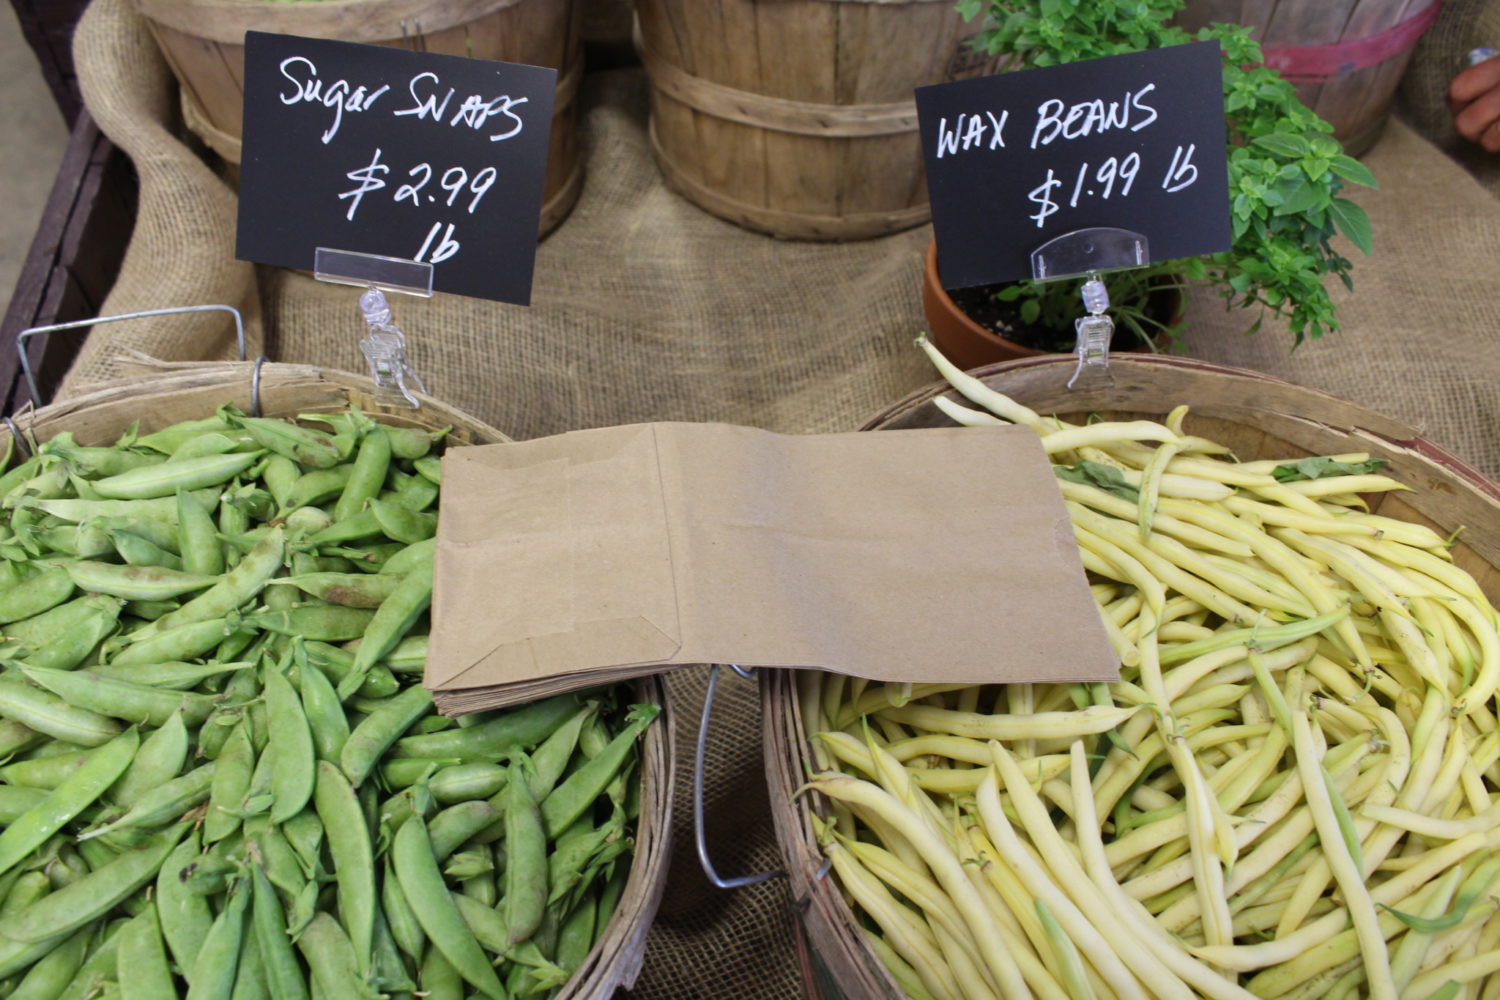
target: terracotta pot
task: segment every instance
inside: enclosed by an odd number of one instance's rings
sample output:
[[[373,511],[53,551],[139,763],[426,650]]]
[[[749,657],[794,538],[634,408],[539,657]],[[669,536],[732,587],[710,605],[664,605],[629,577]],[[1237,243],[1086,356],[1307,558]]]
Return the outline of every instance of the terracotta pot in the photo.
[[[929,337],[942,353],[961,368],[967,370],[989,364],[1057,353],[1038,350],[1000,336],[971,319],[954,301],[942,284],[938,274],[936,241],[930,241],[926,252],[922,288],[922,299]],[[1181,318],[1182,301],[1179,293],[1171,311],[1173,323]],[[1132,353],[1151,353],[1145,348],[1129,348]]]

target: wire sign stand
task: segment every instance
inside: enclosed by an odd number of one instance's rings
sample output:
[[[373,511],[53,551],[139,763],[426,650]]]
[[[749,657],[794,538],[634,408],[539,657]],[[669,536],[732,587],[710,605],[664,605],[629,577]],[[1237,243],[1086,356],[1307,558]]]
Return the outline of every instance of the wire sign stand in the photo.
[[[359,299],[359,308],[367,326],[367,336],[360,341],[360,347],[368,365],[378,401],[386,405],[420,408],[420,403],[412,391],[426,393],[426,388],[408,360],[406,335],[395,323],[385,292],[400,293],[431,299],[433,292],[433,265],[427,262],[319,247],[315,251],[314,276],[321,281],[365,288]]]

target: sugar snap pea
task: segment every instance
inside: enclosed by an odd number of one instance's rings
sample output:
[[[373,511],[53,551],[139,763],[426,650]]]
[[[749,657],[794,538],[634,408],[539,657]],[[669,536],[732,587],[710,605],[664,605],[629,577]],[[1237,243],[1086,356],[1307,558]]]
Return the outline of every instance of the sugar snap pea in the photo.
[[[218,577],[185,572],[160,566],[120,565],[91,560],[75,560],[62,567],[76,587],[87,592],[107,594],[132,600],[149,601],[161,601],[206,588],[218,582]]]
[[[201,663],[179,660],[124,663],[113,661],[92,667],[91,671],[99,676],[159,688],[194,688],[203,682],[227,673],[246,670],[252,665],[247,661],[233,661],[223,662],[216,660]]]
[[[361,435],[356,457],[353,463],[349,477],[332,511],[334,522],[342,521],[360,512],[368,501],[379,494],[391,462],[391,449],[389,437],[377,429]]]
[[[555,837],[582,814],[605,788],[633,750],[634,744],[660,712],[659,705],[633,705],[626,724],[599,756],[589,761],[562,781],[541,804],[540,810],[549,837]]]
[[[273,739],[266,749],[272,760],[272,794],[276,796],[270,817],[273,823],[284,823],[303,809],[314,792],[316,755],[311,732],[300,698],[283,672],[278,669],[268,669],[264,678],[266,703]]]
[[[334,688],[322,670],[305,662],[298,670],[298,685],[306,717],[310,728],[317,757],[337,764],[344,745],[350,733],[348,720],[340,704]]]
[[[215,767],[202,828],[202,837],[205,844],[218,842],[238,830],[241,823],[239,812],[249,787],[255,762],[255,752],[243,719],[232,728],[226,741],[214,761]]]
[[[122,853],[109,863],[17,912],[0,917],[0,936],[19,942],[37,943],[69,933],[90,923],[107,912],[157,875],[165,859],[186,832],[186,824],[179,824],[148,839],[142,846]]]
[[[210,455],[164,462],[134,469],[93,482],[94,487],[104,499],[136,500],[175,497],[178,488],[190,490],[223,484],[252,465],[261,453],[252,451]]]
[[[0,824],[12,825],[28,811],[46,800],[48,792],[43,789],[11,784],[0,785]]]
[[[241,881],[230,893],[228,900],[209,928],[190,971],[187,1000],[218,1000],[229,997],[233,991],[242,944],[245,916],[251,894],[249,887]]]
[[[129,921],[121,918],[105,926],[97,936],[98,941],[71,981],[55,1000],[91,1000],[99,994],[106,983],[113,983],[117,977],[116,957],[120,933]]]
[[[369,976],[377,902],[372,845],[356,795],[344,775],[337,766],[327,761],[320,761],[317,766],[315,801],[317,815],[327,832],[329,850],[338,887],[338,904],[344,925],[355,953],[358,971],[365,977]]]
[[[67,569],[61,566],[54,566],[43,570],[39,575],[0,592],[0,623],[11,623],[39,615],[61,604],[73,594],[75,585]]]
[[[185,572],[208,576],[218,576],[224,572],[223,552],[216,537],[216,529],[210,509],[188,490],[180,489],[176,492],[178,547]]]
[[[376,609],[393,592],[401,577],[382,574],[314,572],[282,578],[272,583],[286,583],[332,604],[361,609]]]
[[[431,432],[409,427],[403,427],[392,424],[382,424],[379,429],[389,439],[392,455],[397,458],[412,460],[420,459],[429,453],[433,445],[449,433],[451,427]]]
[[[196,727],[204,721],[216,705],[217,699],[210,695],[159,688],[106,677],[91,672],[42,669],[23,663],[21,669],[25,676],[57,695],[68,705],[95,712],[99,715],[152,726],[162,726],[179,712],[189,726]]]
[[[262,868],[253,863],[250,868],[253,896],[253,922],[260,959],[271,994],[277,1000],[305,1000],[308,994],[306,981],[286,933],[286,918],[284,910]]]
[[[245,626],[291,636],[300,636],[308,640],[328,642],[345,641],[364,634],[370,627],[377,612],[361,608],[328,604],[291,607],[287,609],[245,615],[241,620]]]
[[[354,950],[341,926],[325,912],[320,911],[310,921],[299,938],[297,944],[311,971],[314,996],[319,990],[326,998],[375,998],[374,990],[357,974]]]
[[[426,937],[421,925],[407,900],[388,858],[385,861],[380,883],[381,907],[398,947],[415,961],[422,957]]]
[[[234,988],[228,1000],[273,1000],[259,948],[259,935],[252,920],[247,922],[242,938]]]
[[[105,529],[114,550],[127,565],[142,567],[159,567],[175,570],[181,570],[181,558],[169,550],[155,544],[145,537],[123,529]]]
[[[463,979],[435,943],[430,946],[421,966],[420,975],[422,991],[427,1000],[464,1000],[465,995]]]
[[[145,539],[160,548],[175,555],[181,555],[180,540],[177,530],[181,522],[181,505],[179,501],[177,527],[165,520],[146,517],[101,517],[85,522],[85,526],[96,527],[104,531],[124,531]],[[190,491],[179,490],[179,495],[198,500],[197,496]]]
[[[26,665],[44,669],[70,670],[87,661],[94,655],[101,642],[114,631],[120,620],[121,605],[117,602],[106,603],[102,597],[98,602],[82,607],[76,621],[68,631],[51,639],[25,645],[24,660]]]
[[[186,762],[190,746],[190,735],[181,713],[174,713],[165,724],[154,730],[143,739],[125,771],[109,790],[109,797],[113,802],[126,808],[131,807],[147,791],[178,776]],[[107,745],[99,754],[109,750]]]
[[[434,537],[436,528],[436,515],[416,512],[397,502],[388,501],[377,497],[370,500],[368,508],[373,514],[380,529],[387,537],[409,544],[415,543]]]
[[[122,1000],[167,1000],[178,995],[169,965],[154,903],[148,903],[142,913],[132,919],[122,931],[118,947],[118,965]]]
[[[39,803],[0,831],[0,874],[8,871],[97,800],[124,772],[139,746],[138,732],[132,728],[119,735],[92,755]]]
[[[511,761],[509,780],[504,792],[505,818],[505,848],[507,859],[504,875],[503,912],[512,945],[528,940],[540,925],[548,898],[547,831],[537,804],[530,791],[530,759],[524,754],[519,754]]]
[[[123,728],[113,719],[85,709],[72,706],[51,692],[10,678],[0,678],[0,714],[39,732],[70,743],[91,747],[103,745],[119,734]]]
[[[285,530],[277,524],[231,569],[214,585],[176,611],[157,620],[149,631],[159,632],[181,624],[223,618],[244,603],[258,595],[272,576],[281,568],[285,546]]]
[[[508,1000],[507,993],[459,911],[452,895],[447,888],[432,852],[426,825],[420,817],[411,817],[397,833],[391,848],[391,857],[404,894],[428,938],[465,980],[494,1000]]]
[[[340,767],[353,786],[357,786],[363,782],[387,748],[418,718],[432,708],[431,696],[421,685],[412,685],[392,696],[385,705],[359,723],[351,732],[340,754]]]
[[[125,828],[148,829],[161,826],[179,818],[190,808],[205,800],[209,795],[215,763],[209,762],[146,792],[121,816],[79,835],[80,841]]]
[[[243,630],[238,623],[232,623],[223,617],[197,621],[190,621],[172,627],[153,630],[141,629],[137,634],[139,638],[126,637],[127,645],[111,657],[110,664],[115,667],[193,659],[213,649],[230,636]],[[159,626],[164,619],[158,619],[153,625]]]
[[[52,1000],[66,987],[83,963],[89,939],[89,931],[78,931],[73,933],[31,967],[9,995],[10,1000]]]
[[[3,632],[6,639],[30,648],[38,648],[58,637],[69,633],[100,610],[117,614],[124,603],[121,599],[102,595],[88,594],[68,601],[36,616],[4,625]]]
[[[331,468],[343,460],[340,451],[332,436],[279,419],[262,417],[248,417],[221,407],[221,414],[231,425],[248,431],[260,446],[288,458],[301,465],[313,468]]]

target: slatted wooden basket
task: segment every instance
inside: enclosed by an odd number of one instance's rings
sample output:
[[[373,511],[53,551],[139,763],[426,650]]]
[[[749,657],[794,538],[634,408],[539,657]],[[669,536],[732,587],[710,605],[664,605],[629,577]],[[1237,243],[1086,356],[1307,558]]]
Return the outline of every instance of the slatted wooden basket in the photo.
[[[583,73],[582,6],[574,0],[292,0],[134,0],[180,85],[184,117],[189,127],[231,166],[240,163],[243,122],[244,34],[250,30],[343,40],[549,67],[558,70],[540,226],[543,235],[560,223],[575,203],[582,186],[582,164],[577,133],[578,89]]]
[[[1412,487],[1414,491],[1370,496],[1371,508],[1385,515],[1428,525],[1445,535],[1462,530],[1452,551],[1456,564],[1473,575],[1492,601],[1500,600],[1500,488],[1408,425],[1327,394],[1245,370],[1168,356],[1116,357],[1109,365],[1115,383],[1107,388],[1074,392],[1065,387],[1076,366],[1073,358],[1052,356],[1001,363],[976,369],[970,374],[1039,412],[1077,419],[1099,413],[1104,419],[1161,418],[1180,403],[1191,406],[1184,430],[1229,445],[1239,459],[1288,458],[1362,451],[1391,463],[1383,471]],[[765,751],[773,818],[826,1000],[902,1000],[904,995],[862,938],[856,917],[831,877],[823,877],[824,857],[817,844],[810,818],[819,798],[793,795],[806,779],[811,755],[799,709],[797,671],[761,671],[766,730]],[[952,426],[931,400],[940,394],[961,401],[943,382],[922,388],[870,419],[862,430]]]
[[[1436,17],[1441,0],[1238,0],[1190,0],[1177,21],[1192,31],[1215,21],[1249,25],[1264,49],[1267,63],[1296,85],[1302,101],[1335,127],[1334,135],[1351,155],[1360,155],[1374,145],[1389,115],[1396,90],[1418,40]]]
[[[667,183],[698,206],[742,226],[781,237],[817,240],[851,240],[886,234],[921,224],[930,218],[912,89],[985,72],[990,64],[964,44],[980,23],[965,23],[948,0],[637,0],[637,44],[651,84],[651,143]]]
[[[138,375],[94,387],[92,391],[14,416],[15,428],[32,440],[42,441],[69,430],[80,445],[109,445],[134,422],[144,434],[179,421],[212,416],[217,406],[228,402],[250,413],[255,400],[265,416],[290,417],[300,413],[337,412],[352,406],[383,422],[431,430],[451,428],[445,440],[450,447],[512,440],[497,429],[435,399],[420,395],[421,409],[394,408],[378,405],[373,384],[367,377],[308,365],[263,363],[257,371],[252,363],[142,363],[151,376]],[[642,787],[629,880],[609,924],[584,962],[553,1000],[611,1000],[619,989],[633,984],[643,964],[646,937],[664,889],[669,861],[674,760],[673,723],[663,683],[654,676],[637,683],[635,699],[660,705],[663,710],[642,738],[638,778]],[[0,424],[0,451],[6,447],[11,430]]]

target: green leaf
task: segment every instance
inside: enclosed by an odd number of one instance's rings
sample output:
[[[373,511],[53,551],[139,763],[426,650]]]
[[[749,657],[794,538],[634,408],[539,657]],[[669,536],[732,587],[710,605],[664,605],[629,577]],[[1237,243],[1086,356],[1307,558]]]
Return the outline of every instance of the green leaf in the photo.
[[[1309,154],[1308,142],[1300,136],[1278,132],[1259,137],[1254,140],[1254,144],[1279,155],[1293,157],[1301,157]]]
[[[1087,461],[1083,461],[1074,466],[1054,466],[1054,472],[1057,478],[1094,487],[1112,495],[1134,502],[1139,502],[1139,489],[1126,482],[1120,470],[1112,466]]]
[[[1347,155],[1339,155],[1331,159],[1330,168],[1340,177],[1351,182],[1374,188],[1379,186],[1373,174],[1363,163]]]
[[[1273,477],[1279,482],[1287,482],[1313,480],[1322,478],[1352,475],[1367,475],[1377,473],[1387,462],[1382,459],[1373,459],[1358,463],[1341,462],[1325,456],[1317,456],[1278,466],[1272,471]]]
[[[1372,253],[1372,231],[1369,217],[1362,208],[1348,199],[1334,198],[1331,203],[1330,210],[1335,224],[1342,235],[1368,256]]]
[[[1019,312],[1022,322],[1028,325],[1033,325],[1037,323],[1041,313],[1041,303],[1035,298],[1025,300],[1021,303]]]

